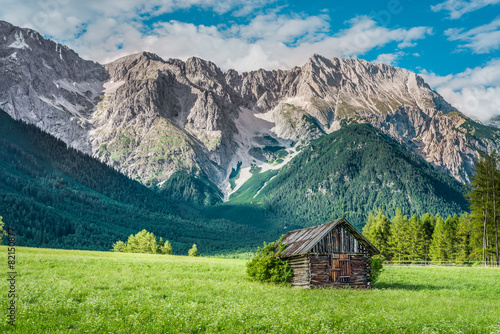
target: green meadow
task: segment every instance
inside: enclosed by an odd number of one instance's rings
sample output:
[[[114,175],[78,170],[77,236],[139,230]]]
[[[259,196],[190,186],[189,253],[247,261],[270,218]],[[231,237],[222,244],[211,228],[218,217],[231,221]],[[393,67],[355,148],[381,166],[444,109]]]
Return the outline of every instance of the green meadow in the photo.
[[[259,333],[263,332],[278,333],[500,333],[500,269],[475,267],[387,267],[373,290],[333,289],[304,290],[247,281],[244,260],[155,255],[26,248],[18,247],[16,269],[17,316],[15,328],[7,324],[7,318],[3,315],[0,333]],[[7,306],[8,281],[3,278],[0,282],[1,306],[5,315]],[[1,246],[2,270],[7,276],[6,247]]]

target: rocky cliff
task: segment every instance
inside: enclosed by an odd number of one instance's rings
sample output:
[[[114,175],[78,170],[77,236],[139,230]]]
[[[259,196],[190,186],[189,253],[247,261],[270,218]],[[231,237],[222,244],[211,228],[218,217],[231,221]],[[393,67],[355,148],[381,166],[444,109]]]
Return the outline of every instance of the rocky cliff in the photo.
[[[99,64],[81,59],[75,52],[64,46],[45,39],[35,31],[16,27],[4,21],[0,21],[0,108],[6,111],[13,118],[34,124],[70,145],[86,153],[92,153],[89,138],[89,132],[91,125],[89,121],[95,109],[95,105],[103,88],[103,83],[107,80],[108,76],[103,66]]]
[[[228,193],[241,184],[253,166],[269,169],[281,168],[304,144],[353,122],[370,123],[461,182],[468,182],[473,164],[479,152],[499,148],[500,130],[473,122],[456,110],[414,73],[406,70],[356,59],[329,59],[315,54],[303,66],[285,70],[267,71],[263,70],[241,73],[231,70],[224,72],[211,62],[196,58],[186,60],[170,59],[165,60],[156,55],[144,52],[124,57],[104,66],[80,58],[68,48],[44,39],[34,31],[15,27],[5,22],[0,22],[0,107],[14,117],[34,124],[84,152],[91,154],[132,178],[150,186],[159,186],[176,171],[184,171],[192,175],[208,178]]]

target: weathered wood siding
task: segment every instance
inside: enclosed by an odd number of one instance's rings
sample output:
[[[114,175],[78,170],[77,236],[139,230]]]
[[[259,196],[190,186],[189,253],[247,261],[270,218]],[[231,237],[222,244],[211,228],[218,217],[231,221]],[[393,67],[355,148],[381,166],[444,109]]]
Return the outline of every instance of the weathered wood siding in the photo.
[[[338,275],[335,281],[335,277],[332,273],[332,262],[335,262],[336,258],[335,254],[329,255],[321,255],[311,254],[308,256],[310,265],[310,281],[311,287],[340,287],[347,286],[361,288],[370,288],[370,274],[369,257],[364,254],[353,254],[345,255],[349,262],[348,264],[349,272],[348,277]]]
[[[310,280],[311,276],[309,264],[309,260],[307,254],[296,257],[290,258],[288,262],[290,266],[293,270],[292,285],[294,286],[308,288],[310,287]]]
[[[320,254],[345,253],[368,253],[368,252],[349,231],[342,226],[339,226],[331,230],[327,235],[326,235],[312,248],[311,253]]]
[[[309,257],[311,276],[311,286],[327,286],[331,283],[329,275],[330,266],[329,265],[329,261],[330,255],[310,255]]]
[[[346,286],[362,288],[371,288],[370,273],[370,256],[379,252],[346,220],[342,219],[334,222],[307,229],[297,230],[288,234],[288,240],[291,244],[290,249],[286,248],[290,254],[289,263],[295,273],[291,283],[295,286],[308,288],[315,287],[342,287]]]

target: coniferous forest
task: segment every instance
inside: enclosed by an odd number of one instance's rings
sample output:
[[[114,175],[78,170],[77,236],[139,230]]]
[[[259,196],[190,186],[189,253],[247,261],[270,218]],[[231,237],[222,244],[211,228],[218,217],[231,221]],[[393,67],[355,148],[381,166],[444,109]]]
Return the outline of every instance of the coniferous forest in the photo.
[[[243,188],[230,197],[229,205],[233,202],[258,204],[279,216],[290,216],[289,221],[297,225],[311,226],[344,217],[360,230],[364,225],[370,212],[380,209],[392,215],[398,207],[404,212],[421,215],[428,212],[445,216],[467,212],[469,206],[464,196],[466,188],[453,178],[437,170],[419,156],[409,151],[368,124],[353,124],[315,141],[307,147],[278,173],[268,174],[270,180],[263,189],[258,188],[252,193]],[[258,183],[260,175],[256,175],[252,178]]]
[[[275,232],[241,224],[224,219],[206,219],[194,205],[189,205],[182,201],[183,195],[170,194],[165,191],[155,191],[129,179],[113,169],[88,156],[68,147],[61,141],[43,132],[34,126],[13,120],[4,112],[0,111],[0,213],[6,226],[15,228],[18,239],[18,245],[39,247],[102,250],[110,250],[116,240],[126,240],[128,236],[145,228],[166,240],[171,240],[175,252],[186,253],[193,243],[200,245],[205,253],[253,249],[256,240],[274,238]],[[187,196],[197,190],[187,178],[182,190]]]
[[[221,203],[219,190],[206,179],[199,179],[180,172],[176,174],[159,189],[148,188],[90,157],[77,151],[33,126],[12,120],[6,113],[0,111],[0,200],[0,212],[8,226],[16,227],[20,245],[43,247],[110,250],[115,242],[145,229],[170,242],[175,253],[184,254],[195,242],[204,254],[254,250],[263,240],[272,241],[290,230],[324,223],[343,216],[361,230],[367,221],[367,229],[382,213],[367,215],[380,209],[393,220],[380,246],[387,258],[416,259],[441,259],[449,257],[469,260],[478,258],[478,234],[470,232],[482,217],[478,202],[473,202],[473,213],[468,215],[469,204],[464,196],[466,188],[450,177],[438,171],[422,159],[369,125],[351,125],[322,138],[303,148],[301,153],[281,170],[256,174],[225,203]],[[485,256],[490,256],[495,237],[489,232],[494,221],[492,198],[496,195],[490,189]],[[411,247],[404,243],[408,240],[425,240]],[[407,219],[397,208],[411,217]]]
[[[363,233],[381,252],[381,256],[385,259],[397,261],[479,261],[499,265],[498,224],[497,220],[500,215],[499,195],[500,189],[500,171],[498,167],[499,160],[495,153],[482,155],[476,165],[471,184],[468,188],[467,197],[471,204],[471,212],[465,212],[460,215],[454,214],[445,218],[438,214],[434,215],[427,213],[420,216],[416,214],[410,217],[405,216],[399,208],[395,212],[392,219],[388,218],[381,209],[369,215],[367,222],[363,229]]]

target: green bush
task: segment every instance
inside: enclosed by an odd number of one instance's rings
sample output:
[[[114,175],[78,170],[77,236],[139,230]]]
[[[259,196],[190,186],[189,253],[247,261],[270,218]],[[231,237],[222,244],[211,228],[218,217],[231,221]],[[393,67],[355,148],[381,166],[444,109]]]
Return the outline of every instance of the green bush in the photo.
[[[284,284],[289,283],[293,275],[293,272],[287,261],[280,257],[287,244],[282,243],[283,236],[275,243],[268,243],[264,242],[264,246],[262,248],[258,248],[256,256],[247,263],[247,273],[252,280],[267,282],[278,284]]]
[[[124,242],[120,240],[121,241],[117,241],[114,245],[113,243],[112,250],[114,252],[126,252],[127,246],[128,245]]]
[[[163,246],[161,246],[161,252],[164,254],[171,255],[173,250],[172,247],[171,243],[167,240],[163,243],[162,240],[162,238],[160,238],[160,244],[164,243],[163,244]]]
[[[129,235],[127,242],[117,241],[112,247],[112,251],[117,252],[140,253],[163,254],[172,254],[172,247],[168,239],[164,244],[161,237],[159,241],[153,233],[148,231],[144,229],[135,235]]]
[[[194,256],[194,257],[198,256],[198,250],[196,244],[193,244],[192,248],[188,251],[188,255],[190,256]]]
[[[381,256],[374,256],[370,258],[371,276],[371,282],[374,283],[379,279],[379,277],[383,270],[383,260]]]

